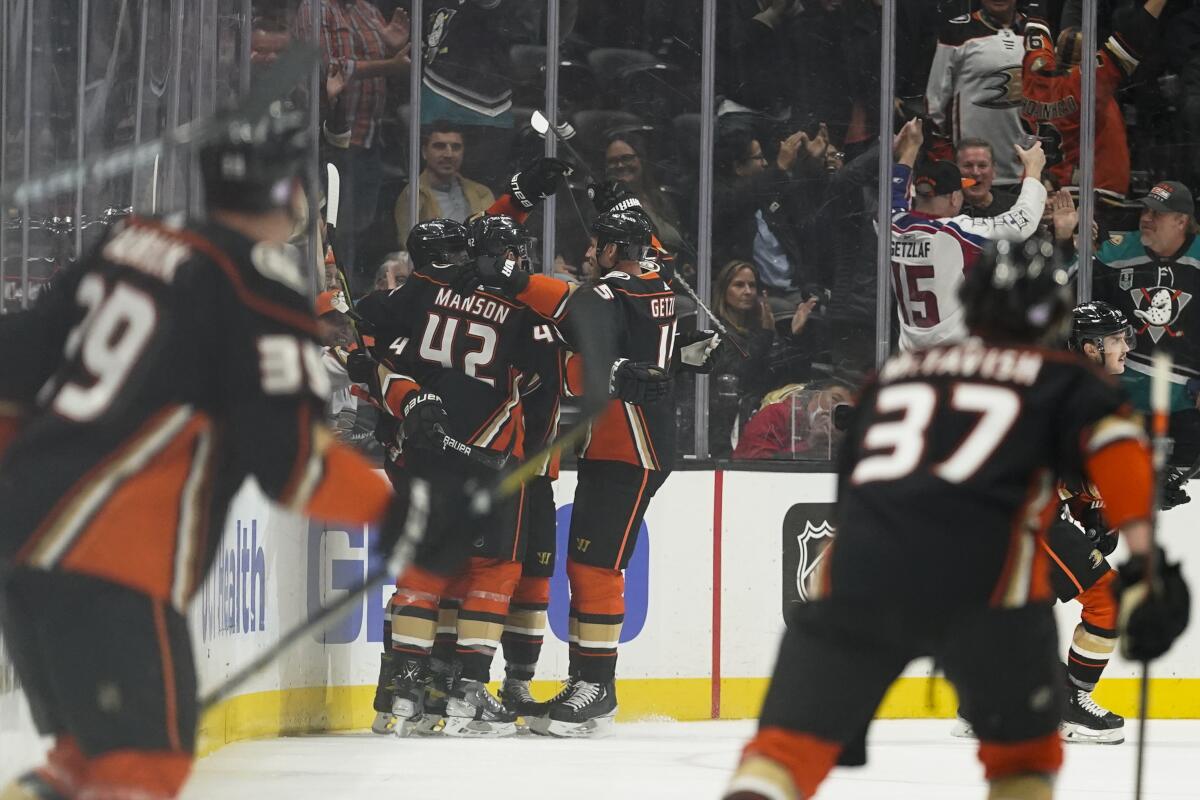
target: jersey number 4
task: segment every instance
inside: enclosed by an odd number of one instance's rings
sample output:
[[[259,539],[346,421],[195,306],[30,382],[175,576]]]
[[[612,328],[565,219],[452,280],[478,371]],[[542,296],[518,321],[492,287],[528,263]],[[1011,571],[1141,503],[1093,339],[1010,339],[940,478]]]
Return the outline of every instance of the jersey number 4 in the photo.
[[[444,317],[430,312],[420,343],[419,354],[424,360],[450,368],[460,367],[453,359],[453,347],[459,325],[464,321],[454,317]],[[494,327],[472,320],[466,325],[465,336],[475,340],[475,346],[466,352],[462,359],[461,368],[464,374],[495,387],[495,379],[478,373],[480,369],[486,369],[494,360],[500,336]]]
[[[887,386],[879,392],[874,409],[875,416],[901,414],[898,419],[876,422],[866,430],[861,447],[868,451],[881,451],[860,460],[851,475],[851,482],[857,485],[870,482],[898,480],[914,472],[923,460],[928,442],[928,430],[938,404],[937,390],[924,382]],[[932,474],[950,483],[961,483],[971,478],[995,451],[1012,427],[1020,412],[1021,402],[1019,395],[1010,388],[985,384],[962,383],[951,386],[949,401],[950,410],[979,416],[975,425],[947,457],[931,467]]]

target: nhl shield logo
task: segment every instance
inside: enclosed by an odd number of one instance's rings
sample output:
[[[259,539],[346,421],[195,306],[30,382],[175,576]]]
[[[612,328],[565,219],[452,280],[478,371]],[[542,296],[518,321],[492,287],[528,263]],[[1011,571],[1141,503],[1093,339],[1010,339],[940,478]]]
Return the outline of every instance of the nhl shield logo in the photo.
[[[1119,288],[1123,291],[1127,291],[1132,290],[1134,270],[1130,268],[1120,270],[1118,281]]]
[[[1143,324],[1135,331],[1139,335],[1147,332],[1155,344],[1165,335],[1173,338],[1182,337],[1184,332],[1175,328],[1182,310],[1190,303],[1192,295],[1181,290],[1159,285],[1154,287],[1133,289],[1129,290],[1134,307],[1134,316]]]
[[[782,609],[786,620],[795,603],[807,603],[811,598],[811,593],[808,585],[810,578],[824,559],[836,533],[835,527],[831,524],[835,507],[833,503],[799,503],[792,506],[785,515],[782,528],[782,595]]]

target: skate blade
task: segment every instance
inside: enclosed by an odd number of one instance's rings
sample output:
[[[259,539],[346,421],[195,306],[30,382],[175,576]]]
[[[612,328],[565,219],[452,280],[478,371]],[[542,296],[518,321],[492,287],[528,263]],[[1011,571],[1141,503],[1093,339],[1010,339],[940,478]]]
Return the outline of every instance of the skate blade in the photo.
[[[964,720],[958,719],[950,732],[951,736],[956,738],[973,739],[977,738],[971,725]]]
[[[398,738],[408,738],[414,735],[418,724],[422,721],[420,717],[406,719],[400,720],[399,718],[393,730],[394,736]]]
[[[516,724],[512,722],[496,722],[477,720],[471,718],[447,716],[444,720],[442,735],[454,738],[502,738],[516,735]]]
[[[1117,745],[1122,744],[1125,740],[1123,728],[1102,730],[1094,729],[1075,723],[1063,723],[1060,728],[1060,736],[1065,743],[1078,744]]]
[[[429,737],[442,735],[444,725],[444,717],[440,714],[424,714],[419,722],[415,723],[413,732],[418,736],[424,736]]]
[[[603,738],[611,736],[615,733],[614,721],[615,714],[594,718],[583,723],[573,723],[548,720],[548,734],[558,738]]]
[[[389,735],[393,733],[395,727],[396,719],[394,715],[389,712],[377,712],[371,726],[371,732],[380,735]]]
[[[549,727],[551,720],[545,716],[539,716],[535,717],[526,717],[525,719],[529,734],[541,736],[550,736]]]

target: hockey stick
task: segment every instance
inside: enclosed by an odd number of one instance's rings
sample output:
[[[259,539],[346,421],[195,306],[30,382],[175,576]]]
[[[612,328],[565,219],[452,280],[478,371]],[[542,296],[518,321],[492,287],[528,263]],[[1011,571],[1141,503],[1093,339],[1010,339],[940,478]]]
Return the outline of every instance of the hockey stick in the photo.
[[[113,150],[30,179],[13,187],[0,190],[0,205],[17,205],[47,199],[66,191],[73,191],[77,186],[98,183],[152,163],[168,149],[182,148],[181,152],[191,152],[227,134],[231,127],[255,123],[270,109],[271,105],[287,95],[319,61],[319,50],[314,46],[296,43],[281,53],[277,59],[262,75],[237,107],[230,112],[191,121],[166,132],[156,140]]]
[[[1156,576],[1158,567],[1155,544],[1158,510],[1161,500],[1165,470],[1174,443],[1168,435],[1169,427],[1172,356],[1159,348],[1153,355],[1151,380],[1150,403],[1152,414],[1152,454],[1155,473],[1154,501],[1151,507],[1149,552],[1148,565],[1144,578],[1149,592],[1157,593],[1159,585]],[[1141,664],[1141,674],[1139,691],[1138,741],[1136,751],[1135,784],[1135,800],[1141,800],[1143,793],[1144,764],[1149,692],[1149,662],[1144,660]]]
[[[595,179],[588,168],[586,162],[569,142],[560,127],[551,126],[547,118],[538,110],[534,110],[531,116],[530,124],[539,135],[544,136],[553,131],[553,135],[566,149],[569,154],[578,162],[585,177],[591,183],[596,183]],[[699,297],[685,279],[675,271],[672,271],[672,282],[677,281],[686,294],[703,310],[717,331],[730,342],[743,358],[749,358],[749,353],[732,337],[724,324]],[[591,232],[583,218],[582,214],[576,206],[580,221],[586,235],[591,236]],[[572,131],[568,123],[562,125]],[[573,193],[571,196],[574,203]]]

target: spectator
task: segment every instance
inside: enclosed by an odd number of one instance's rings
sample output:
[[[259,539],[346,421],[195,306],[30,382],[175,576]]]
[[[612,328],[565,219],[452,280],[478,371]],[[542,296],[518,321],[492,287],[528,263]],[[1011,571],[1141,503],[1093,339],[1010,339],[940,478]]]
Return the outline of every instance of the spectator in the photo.
[[[785,333],[777,334],[775,318],[765,298],[759,291],[756,269],[745,260],[732,260],[722,268],[715,283],[714,312],[728,328],[732,341],[718,352],[710,385],[710,448],[714,457],[729,457],[737,418],[746,417],[770,388],[788,382],[807,378],[811,367],[812,333],[806,326],[818,300],[814,297],[796,305]]]
[[[421,152],[425,166],[419,177],[418,219],[414,222],[409,217],[409,206],[412,188],[411,182],[400,194],[395,207],[398,241],[404,242],[413,224],[437,218],[446,218],[461,222],[478,213],[484,212],[495,200],[493,193],[484,185],[464,177],[461,172],[465,151],[464,136],[458,127],[444,120],[437,120],[423,135]]]
[[[992,145],[986,140],[972,137],[959,140],[956,150],[956,160],[962,176],[975,183],[963,189],[964,201],[962,212],[972,217],[984,218],[997,216],[1011,208],[1016,203],[1016,194],[994,186],[995,166]]]
[[[1024,19],[1016,10],[1016,0],[981,0],[981,10],[951,19],[943,26],[926,88],[927,112],[941,140],[940,149],[967,138],[980,138],[991,143],[995,157],[995,183],[1001,186],[1017,184],[1021,179],[1020,164],[1012,150],[1012,144],[1020,140],[1023,133],[1020,121],[1022,41],[1018,33]],[[938,156],[950,157],[947,150]]]
[[[412,271],[412,261],[407,251],[398,251],[389,254],[376,272],[374,288],[380,291],[390,291],[405,283]]]
[[[1171,392],[1171,435],[1175,442],[1171,463],[1191,465],[1200,455],[1200,401],[1195,390],[1200,374],[1200,302],[1194,298],[1200,291],[1200,274],[1195,265],[1200,263],[1200,248],[1193,196],[1186,186],[1176,181],[1162,181],[1139,201],[1143,207],[1138,232],[1109,237],[1098,249],[1094,260],[1093,279],[1094,299],[1102,300],[1120,309],[1137,331],[1137,348],[1127,356],[1127,371],[1120,377],[1137,409],[1148,412],[1151,357],[1160,348],[1173,357]]]
[[[331,108],[325,121],[330,159],[339,169],[341,184],[338,251],[356,291],[368,288],[370,279],[364,265],[356,263],[356,252],[364,242],[358,240],[375,219],[382,174],[380,125],[387,103],[387,79],[407,74],[409,66],[409,22],[406,12],[398,8],[387,22],[377,8],[366,0],[321,0],[320,41],[322,60],[327,77],[326,94]],[[301,7],[296,24],[299,39],[316,41],[307,3]],[[329,128],[330,120],[344,120],[344,129],[337,121]]]
[[[627,132],[610,135],[605,150],[605,165],[607,177],[624,183],[629,192],[637,197],[644,212],[655,226],[660,243],[682,264],[687,260],[685,256],[695,252],[694,247],[687,243],[678,211],[673,201],[663,192],[651,163],[644,156],[647,151],[644,140],[639,136]],[[694,271],[694,265],[685,264],[685,278],[689,279]]]
[[[804,131],[797,131],[780,143],[774,163],[770,163],[756,135],[744,126],[732,126],[720,132],[715,153],[717,175],[714,188],[713,243],[714,264],[726,263],[748,253],[758,273],[760,289],[765,290],[776,313],[790,313],[802,298],[800,287],[815,284],[816,269],[803,261],[801,247],[803,236],[796,221],[804,187],[792,177],[796,169],[810,176],[824,172],[828,138],[824,125],[811,140]]]
[[[856,388],[851,382],[840,378],[786,386],[764,398],[762,408],[747,422],[733,454],[734,459],[776,459],[833,460],[845,433],[835,423],[845,412],[837,410],[839,406],[853,407]]]
[[[834,141],[844,142],[850,126],[852,100],[847,90],[848,65],[845,59],[847,13],[843,8],[843,0],[818,0],[804,3],[801,11],[788,25],[788,36],[796,65],[794,81],[781,81],[791,93],[792,122],[814,129],[819,121],[826,121]],[[878,40],[873,44],[878,49]]]
[[[352,384],[345,367],[347,353],[355,347],[348,318],[333,307],[334,291],[325,291],[318,295],[315,305],[319,336],[323,345],[322,361],[331,384],[330,399],[327,409],[327,419],[337,439],[370,455],[377,456],[383,453],[373,435],[377,419],[376,411],[352,390]]]
[[[785,32],[787,21],[802,12],[805,4],[798,0],[730,0],[717,4],[717,29],[721,34],[716,61],[717,75],[717,92],[722,96],[718,111],[719,116],[752,114],[760,118],[784,119],[788,116],[791,86],[779,76],[796,75],[793,63],[794,49]]]

